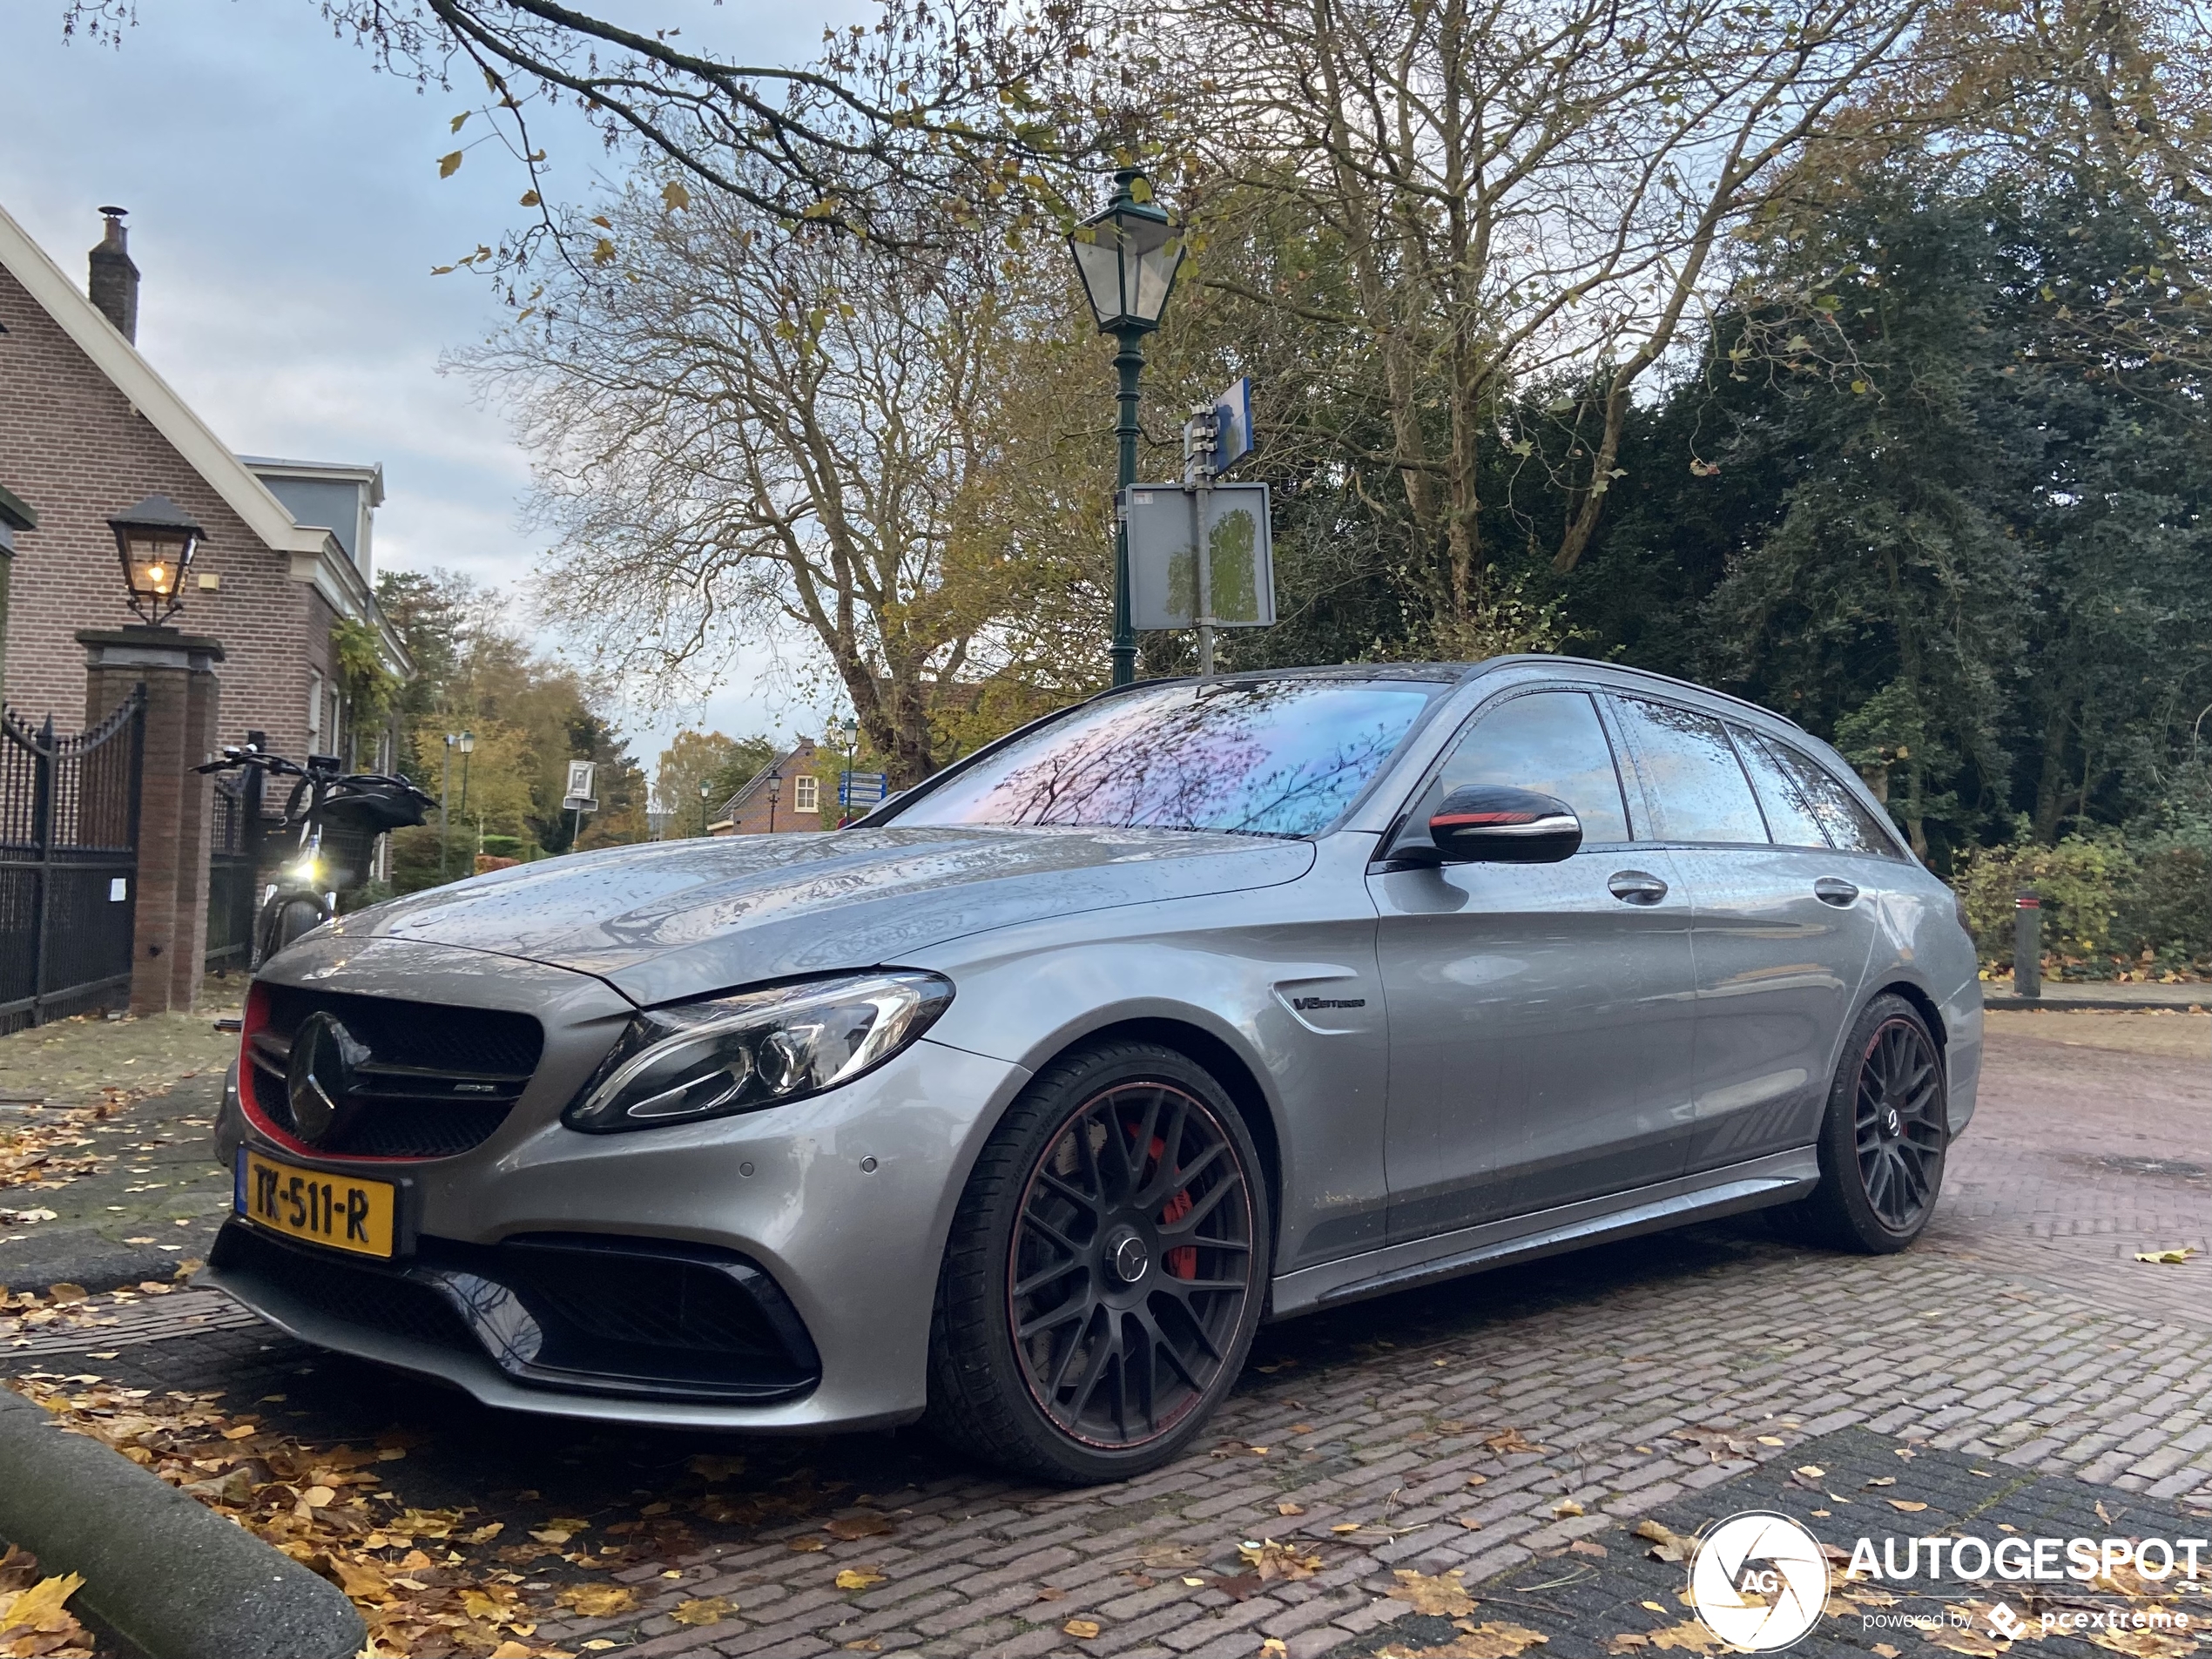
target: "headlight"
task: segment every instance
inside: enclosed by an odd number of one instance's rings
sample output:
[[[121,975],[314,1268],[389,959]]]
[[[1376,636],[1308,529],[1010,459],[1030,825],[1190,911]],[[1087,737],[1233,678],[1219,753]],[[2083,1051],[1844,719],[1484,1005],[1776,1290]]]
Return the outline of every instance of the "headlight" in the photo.
[[[723,1116],[784,1103],[835,1088],[883,1062],[921,1036],[953,999],[954,986],[938,975],[916,971],[852,976],[726,995],[651,1011],[638,1016],[579,1099],[563,1116],[568,1127],[589,1132],[610,1132]]]

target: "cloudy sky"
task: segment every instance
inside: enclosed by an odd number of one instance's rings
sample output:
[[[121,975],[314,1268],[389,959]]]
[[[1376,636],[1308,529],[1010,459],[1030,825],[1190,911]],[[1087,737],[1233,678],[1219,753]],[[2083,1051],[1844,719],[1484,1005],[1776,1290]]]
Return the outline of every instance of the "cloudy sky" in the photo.
[[[498,316],[484,286],[464,274],[428,274],[511,222],[524,181],[495,145],[478,145],[450,179],[439,179],[435,158],[455,147],[448,121],[471,100],[375,73],[367,53],[334,36],[311,0],[143,0],[119,50],[62,37],[60,0],[9,0],[0,7],[0,63],[7,64],[8,109],[0,124],[0,201],[72,276],[99,235],[98,205],[129,207],[132,252],[143,273],[138,346],[233,448],[246,453],[384,463],[388,493],[375,532],[378,564],[452,568],[514,591],[526,590],[536,549],[517,511],[529,473],[499,410],[479,406],[467,383],[438,369],[442,353],[483,337]],[[853,0],[794,6],[772,0],[616,0],[622,11],[759,61],[793,61],[811,53],[825,23],[860,14]],[[721,730],[819,732],[825,713],[794,697],[765,662],[734,678],[702,712]],[[588,134],[554,132],[550,145],[564,189],[577,189],[605,162]],[[677,718],[626,722],[633,750],[649,767]]]

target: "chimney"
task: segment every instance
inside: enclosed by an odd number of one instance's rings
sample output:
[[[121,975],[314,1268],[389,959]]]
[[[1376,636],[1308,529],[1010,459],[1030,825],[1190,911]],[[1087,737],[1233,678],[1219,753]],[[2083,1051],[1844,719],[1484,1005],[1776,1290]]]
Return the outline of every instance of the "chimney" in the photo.
[[[127,232],[122,221],[128,210],[117,206],[102,206],[98,211],[106,218],[102,242],[90,252],[88,293],[93,305],[131,341],[135,342],[139,273],[127,253]]]

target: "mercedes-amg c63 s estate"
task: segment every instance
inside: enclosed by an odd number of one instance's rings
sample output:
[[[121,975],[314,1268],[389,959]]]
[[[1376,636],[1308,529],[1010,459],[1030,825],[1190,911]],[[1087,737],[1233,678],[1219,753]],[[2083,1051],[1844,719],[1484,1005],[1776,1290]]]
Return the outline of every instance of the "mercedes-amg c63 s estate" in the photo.
[[[1109,1480],[1159,1464],[1189,1443],[1239,1372],[1258,1324],[1556,1251],[1770,1205],[1806,1240],[1877,1253],[1908,1245],[1937,1204],[1948,1144],[1971,1116],[1982,1035],[1975,957],[1949,890],[1912,857],[1848,765],[1786,718],[1695,685],[1596,663],[1524,656],[1467,665],[1363,666],[1144,683],[1102,695],[1001,739],[839,833],[671,840],[523,865],[342,917],[271,959],[251,989],[241,1056],[217,1137],[236,1194],[204,1277],[300,1339],[445,1380],[503,1408],[725,1430],[809,1431],[918,1420],[1001,1465],[1062,1481]]]

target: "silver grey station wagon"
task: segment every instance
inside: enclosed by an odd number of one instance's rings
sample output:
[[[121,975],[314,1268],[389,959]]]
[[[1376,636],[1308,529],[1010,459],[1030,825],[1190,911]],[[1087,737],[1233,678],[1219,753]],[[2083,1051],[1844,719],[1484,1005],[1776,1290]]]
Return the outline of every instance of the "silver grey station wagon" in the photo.
[[[1236,1380],[1258,1325],[1508,1263],[1770,1205],[1806,1242],[1873,1253],[1902,1250],[1926,1226],[1975,1095],[1982,1019],[1974,953],[1949,889],[1912,859],[1847,765],[1786,718],[1649,672],[1521,656],[1468,665],[1373,665],[1141,683],[1083,702],[983,748],[842,832],[664,841],[519,866],[342,917],[273,958],[251,988],[240,1060],[217,1136],[236,1194],[204,1278],[303,1341],[444,1380],[500,1408],[720,1430],[806,1432],[923,1421],[955,1446],[1027,1475],[1073,1483],[1132,1475],[1177,1454]]]

